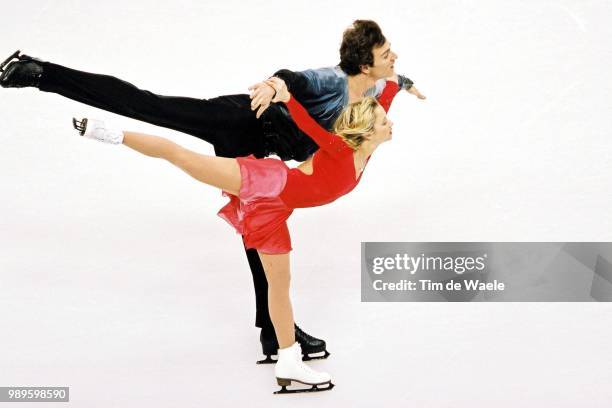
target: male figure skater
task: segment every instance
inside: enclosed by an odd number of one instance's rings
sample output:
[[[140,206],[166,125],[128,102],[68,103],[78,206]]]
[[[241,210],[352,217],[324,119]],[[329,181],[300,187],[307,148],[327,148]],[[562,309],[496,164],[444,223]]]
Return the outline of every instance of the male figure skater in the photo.
[[[35,87],[42,91],[56,93],[68,98],[111,112],[192,135],[213,144],[217,156],[238,157],[252,154],[259,158],[274,154],[285,160],[305,161],[316,151],[317,145],[297,127],[282,104],[269,105],[275,93],[273,88],[262,82],[251,87],[252,94],[228,95],[210,99],[199,99],[157,95],[114,77],[79,71],[48,62],[44,62],[16,52],[0,65],[0,85],[5,88]],[[386,78],[394,75],[394,65],[397,55],[391,51],[390,45],[375,22],[367,20],[357,20],[344,32],[340,50],[340,65],[335,67],[296,72],[279,70],[273,75],[285,81],[290,91],[306,108],[311,116],[326,129],[330,129],[334,121],[345,106],[366,96],[379,94]],[[256,297],[256,326],[261,328],[260,339],[266,359],[262,363],[274,362],[270,356],[277,353],[278,345],[268,310],[268,287],[264,271],[256,250],[245,250],[253,278]],[[302,348],[304,359],[327,358],[326,341],[309,335],[295,325],[295,336]],[[408,78],[399,75],[399,86],[420,99],[425,99]],[[315,353],[325,353],[315,358]]]

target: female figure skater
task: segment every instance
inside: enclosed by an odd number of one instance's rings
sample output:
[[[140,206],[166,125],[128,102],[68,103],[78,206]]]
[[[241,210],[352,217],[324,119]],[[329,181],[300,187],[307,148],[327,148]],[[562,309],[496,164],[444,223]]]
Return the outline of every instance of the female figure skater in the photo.
[[[256,159],[252,157],[226,158],[197,154],[161,137],[112,129],[100,121],[91,119],[73,120],[74,125],[82,136],[113,144],[123,144],[147,156],[165,159],[201,182],[219,188],[231,201],[219,211],[219,215],[231,224],[244,238],[247,248],[256,248],[261,258],[269,286],[268,298],[270,314],[279,344],[278,361],[275,367],[275,375],[281,388],[280,393],[330,390],[333,386],[329,374],[312,370],[302,361],[299,343],[295,342],[293,313],[289,295],[290,277],[289,253],[292,248],[286,221],[294,209],[328,204],[354,189],[371,154],[379,145],[391,138],[392,122],[386,118],[386,112],[399,88],[396,76],[388,80],[379,101],[371,97],[349,105],[334,123],[334,134],[324,130],[290,94],[283,81],[272,77],[267,83],[277,91],[273,102],[284,102],[297,125],[318,144],[319,149],[309,160],[290,170],[283,161],[275,159]],[[286,390],[292,381],[313,386],[311,388]]]

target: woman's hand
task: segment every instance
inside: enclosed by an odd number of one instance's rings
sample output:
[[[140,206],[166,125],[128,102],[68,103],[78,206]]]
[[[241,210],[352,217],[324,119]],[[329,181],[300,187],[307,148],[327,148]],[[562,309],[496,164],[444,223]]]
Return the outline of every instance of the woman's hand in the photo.
[[[261,82],[248,87],[251,92],[250,96],[251,100],[251,110],[256,111],[256,117],[259,118],[264,111],[268,108],[275,93],[274,89],[269,85],[264,82]]]
[[[290,97],[289,92],[285,83],[282,79],[276,77],[272,77],[264,82],[270,86],[274,89],[276,93],[271,102],[283,102],[285,103],[289,101]]]

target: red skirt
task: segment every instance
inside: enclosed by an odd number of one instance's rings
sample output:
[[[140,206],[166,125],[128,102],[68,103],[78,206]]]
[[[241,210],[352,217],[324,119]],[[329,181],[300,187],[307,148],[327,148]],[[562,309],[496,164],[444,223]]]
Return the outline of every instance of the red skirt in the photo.
[[[289,231],[286,222],[293,210],[287,206],[279,197],[285,186],[287,179],[288,168],[283,161],[269,158],[263,159],[256,159],[253,155],[236,158],[240,168],[242,181],[238,197],[223,191],[223,195],[229,197],[230,201],[217,214],[234,227],[237,232],[243,236],[246,248],[254,248],[266,254],[279,254],[288,253],[292,249]]]

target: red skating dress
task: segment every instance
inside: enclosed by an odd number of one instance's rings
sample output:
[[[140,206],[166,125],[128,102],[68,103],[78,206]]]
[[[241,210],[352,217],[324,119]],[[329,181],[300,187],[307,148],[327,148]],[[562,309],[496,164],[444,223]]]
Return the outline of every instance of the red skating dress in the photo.
[[[267,158],[258,160],[252,156],[237,158],[242,178],[242,182],[238,196],[223,192],[231,200],[217,214],[231,224],[244,239],[244,243],[247,248],[254,248],[266,254],[282,254],[291,251],[291,241],[286,221],[294,209],[318,206],[332,202],[354,189],[361,177],[356,175],[354,164],[354,151],[338,136],[325,130],[315,121],[309,115],[300,103],[292,97],[286,104],[293,119],[300,129],[315,141],[319,147],[313,158],[313,172],[310,176],[295,168],[288,168],[282,160]],[[378,100],[386,112],[399,89],[397,83],[388,81]]]

